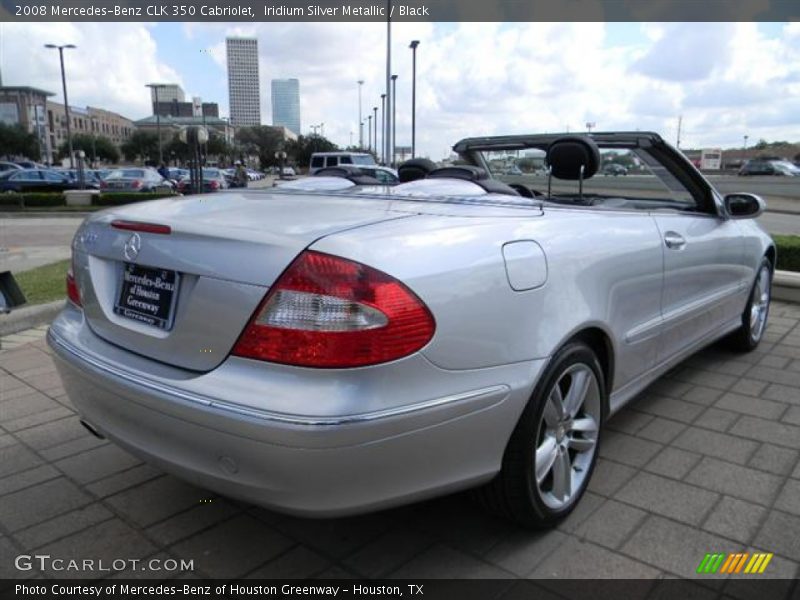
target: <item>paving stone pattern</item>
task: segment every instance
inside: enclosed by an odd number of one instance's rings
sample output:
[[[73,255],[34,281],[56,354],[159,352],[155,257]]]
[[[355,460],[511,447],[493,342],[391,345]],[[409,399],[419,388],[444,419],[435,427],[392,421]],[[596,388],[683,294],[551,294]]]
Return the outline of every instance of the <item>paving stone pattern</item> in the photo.
[[[690,578],[706,552],[767,551],[776,554],[764,577],[797,578],[800,548],[800,305],[774,303],[765,339],[757,351],[743,356],[715,346],[700,352],[652,385],[637,401],[612,418],[604,432],[596,472],[579,507],[553,531],[527,531],[481,511],[465,493],[366,516],[329,520],[311,520],[289,517],[212,494],[163,473],[110,444],[92,437],[81,427],[57,375],[41,328],[3,338],[0,365],[0,572],[3,577],[53,577],[56,572],[16,571],[12,556],[35,553],[67,558],[194,560],[192,572],[124,572],[116,576],[292,578],[338,577],[605,578]],[[734,576],[703,576],[712,596],[721,589],[727,598],[751,598],[753,590]]]

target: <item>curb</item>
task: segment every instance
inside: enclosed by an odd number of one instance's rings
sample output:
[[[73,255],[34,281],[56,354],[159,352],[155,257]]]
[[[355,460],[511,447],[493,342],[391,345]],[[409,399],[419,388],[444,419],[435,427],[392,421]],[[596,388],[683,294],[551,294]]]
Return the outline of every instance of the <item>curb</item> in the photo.
[[[0,336],[6,336],[39,326],[51,322],[61,310],[65,304],[65,300],[59,300],[49,303],[30,306],[17,309],[11,313],[6,315],[0,315]]]
[[[795,303],[800,303],[800,272],[776,271],[773,278],[772,293],[772,298]]]

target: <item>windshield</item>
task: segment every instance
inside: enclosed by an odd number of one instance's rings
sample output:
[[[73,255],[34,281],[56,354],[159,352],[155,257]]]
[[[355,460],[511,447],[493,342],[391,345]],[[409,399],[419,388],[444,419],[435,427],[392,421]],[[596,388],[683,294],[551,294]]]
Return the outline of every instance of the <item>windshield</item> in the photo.
[[[368,155],[356,155],[352,157],[353,163],[357,165],[374,165],[376,164],[372,156]]]
[[[579,198],[585,204],[626,207],[636,202],[664,202],[679,208],[690,209],[695,207],[696,201],[692,194],[653,156],[643,148],[605,147],[599,144],[600,164],[596,174],[584,180],[581,191],[578,181],[549,178],[543,150],[537,148],[485,151],[479,152],[492,177],[516,187],[521,185],[531,191],[534,196],[547,196],[549,183],[552,200],[574,203]]]
[[[140,178],[144,177],[144,171],[139,169],[120,169],[111,172],[107,177],[107,179],[130,178]]]

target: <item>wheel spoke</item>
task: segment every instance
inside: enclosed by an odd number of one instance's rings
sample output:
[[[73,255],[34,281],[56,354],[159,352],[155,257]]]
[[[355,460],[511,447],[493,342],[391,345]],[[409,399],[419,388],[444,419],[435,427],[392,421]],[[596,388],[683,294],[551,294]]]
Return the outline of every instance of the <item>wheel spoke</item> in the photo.
[[[570,417],[574,417],[582,405],[587,394],[591,380],[590,373],[584,368],[573,373],[571,383],[564,402],[564,413]]]
[[[551,470],[557,457],[557,451],[555,438],[551,436],[546,436],[542,444],[536,449],[535,464],[535,471],[537,483],[540,484]]]
[[[571,467],[568,454],[565,452],[558,452],[553,467],[553,484],[552,493],[559,499],[563,501],[567,500],[571,494]]]
[[[569,447],[580,453],[590,451],[594,448],[595,444],[595,440],[582,438],[577,438],[573,437],[569,439]]]
[[[563,399],[558,385],[555,385],[547,399],[544,409],[544,420],[548,427],[555,428],[563,418]]]
[[[583,417],[572,421],[571,429],[572,431],[587,432],[596,432],[598,429],[597,423],[594,418],[588,416]]]

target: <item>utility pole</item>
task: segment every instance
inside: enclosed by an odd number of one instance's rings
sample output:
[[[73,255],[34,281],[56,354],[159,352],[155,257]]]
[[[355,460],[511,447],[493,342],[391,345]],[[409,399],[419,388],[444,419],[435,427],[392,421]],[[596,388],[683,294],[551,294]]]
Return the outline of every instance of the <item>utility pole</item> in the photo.
[[[385,137],[386,139],[385,130],[385,117],[386,93],[381,94],[381,128],[382,142],[380,155],[381,157],[381,164],[385,165]]]
[[[358,80],[358,111],[359,133],[359,149],[363,149],[363,130],[362,107],[362,98],[361,93],[364,80]]]
[[[397,103],[396,92],[396,83],[398,76],[395,74],[391,76],[392,84],[392,124],[392,152],[391,163],[393,168],[395,167],[396,157],[396,107]]]
[[[417,40],[413,40],[409,46],[412,50],[412,113],[411,158],[415,158],[415,133],[416,125],[415,121],[416,113],[416,50],[420,42]]]
[[[388,162],[391,151],[391,110],[393,101],[391,95],[391,20],[390,16],[392,11],[392,0],[387,0],[387,7],[386,11],[387,19],[386,72],[386,88],[385,92],[387,96],[386,117],[386,126],[384,134],[386,158]]]
[[[676,146],[677,149],[680,149],[681,138],[682,120],[682,115],[679,115],[677,131]]]
[[[378,125],[377,116],[377,105],[373,109],[374,118],[373,116],[374,138],[374,145],[375,155],[378,156],[378,146],[377,123]]]
[[[69,152],[70,168],[74,170],[74,155],[71,131],[71,119],[68,100],[63,53],[63,49],[74,49],[77,47],[72,44],[63,45],[45,44],[45,47],[51,49],[58,49],[59,53],[64,101],[68,146]]]

